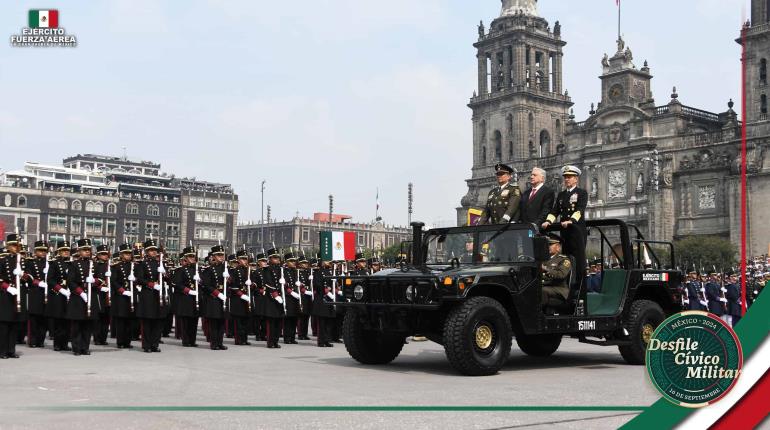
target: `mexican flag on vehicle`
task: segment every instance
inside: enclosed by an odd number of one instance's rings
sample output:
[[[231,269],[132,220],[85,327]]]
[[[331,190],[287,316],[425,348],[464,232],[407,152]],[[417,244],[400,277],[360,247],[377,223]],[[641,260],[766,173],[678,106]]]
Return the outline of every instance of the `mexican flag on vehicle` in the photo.
[[[28,21],[28,26],[31,28],[58,28],[58,10],[29,10]]]
[[[321,231],[320,238],[321,258],[326,261],[331,261],[354,260],[356,249],[356,232],[326,231]]]

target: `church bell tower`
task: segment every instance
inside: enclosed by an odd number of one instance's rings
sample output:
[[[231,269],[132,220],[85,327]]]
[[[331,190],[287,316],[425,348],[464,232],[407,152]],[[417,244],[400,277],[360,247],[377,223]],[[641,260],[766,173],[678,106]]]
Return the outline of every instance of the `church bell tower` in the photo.
[[[564,151],[564,132],[572,102],[563,87],[563,48],[567,43],[561,39],[561,26],[558,21],[551,27],[547,21],[538,15],[537,0],[502,0],[501,15],[491,22],[488,32],[482,21],[478,28],[478,39],[474,45],[477,51],[478,75],[477,88],[468,106],[473,110],[473,163],[471,179],[466,180],[469,188],[458,209],[458,225],[465,225],[465,215],[470,208],[483,206],[489,189],[494,183],[494,164],[503,162],[510,165],[525,176],[527,171],[542,161]]]

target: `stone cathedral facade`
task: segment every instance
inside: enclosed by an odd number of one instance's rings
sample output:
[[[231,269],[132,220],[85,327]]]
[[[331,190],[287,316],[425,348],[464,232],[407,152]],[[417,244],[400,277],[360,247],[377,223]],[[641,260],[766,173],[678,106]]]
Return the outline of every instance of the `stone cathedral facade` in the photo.
[[[639,61],[624,40],[617,40],[612,54],[597,53],[597,70],[601,64],[601,101],[591,107],[588,119],[577,121],[568,92],[563,87],[563,58],[565,45],[558,20],[552,25],[537,13],[537,0],[504,0],[501,14],[487,29],[480,23],[477,42],[478,84],[469,105],[473,113],[473,162],[471,178],[467,179],[468,191],[457,210],[459,226],[465,223],[468,208],[483,206],[489,189],[495,184],[493,166],[500,161],[512,165],[519,173],[517,181],[524,191],[530,170],[536,166],[548,171],[548,183],[561,190],[560,168],[567,163],[577,165],[584,171],[579,184],[589,192],[588,214],[589,219],[618,218],[637,225],[648,240],[669,240],[690,235],[715,235],[730,239],[737,245],[740,240],[740,155],[742,124],[739,120],[740,102],[726,101],[725,112],[715,113],[687,106],[674,88],[660,104],[653,98],[652,69],[646,60]],[[770,0],[752,0],[752,16],[737,41],[745,40],[748,159],[748,252],[754,256],[770,252],[770,124],[767,113],[767,62],[770,58]]]

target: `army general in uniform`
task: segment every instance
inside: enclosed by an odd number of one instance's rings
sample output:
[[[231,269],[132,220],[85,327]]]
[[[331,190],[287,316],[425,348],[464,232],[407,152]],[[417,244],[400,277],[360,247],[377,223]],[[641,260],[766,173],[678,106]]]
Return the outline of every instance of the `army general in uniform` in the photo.
[[[498,185],[494,187],[489,193],[485,207],[478,222],[479,225],[486,224],[499,224],[513,222],[518,222],[520,219],[520,208],[521,192],[518,185],[510,183],[514,169],[504,164],[497,164],[495,167]]]
[[[566,303],[569,297],[570,288],[568,284],[572,266],[569,258],[561,253],[561,247],[562,239],[553,233],[548,235],[550,259],[543,264],[542,287],[542,299],[541,304],[544,306],[558,306]]]

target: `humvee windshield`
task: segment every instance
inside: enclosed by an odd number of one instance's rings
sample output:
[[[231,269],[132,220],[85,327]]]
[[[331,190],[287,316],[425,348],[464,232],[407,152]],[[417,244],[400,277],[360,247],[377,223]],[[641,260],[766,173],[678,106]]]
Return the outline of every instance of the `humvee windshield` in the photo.
[[[530,230],[513,229],[504,231],[496,230],[465,232],[447,232],[439,234],[429,234],[426,238],[427,247],[426,264],[433,265],[450,265],[454,259],[461,264],[500,263],[530,262],[535,261],[533,251],[532,239],[534,232]]]

